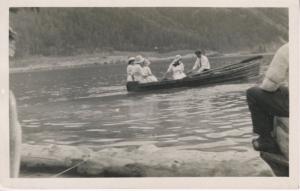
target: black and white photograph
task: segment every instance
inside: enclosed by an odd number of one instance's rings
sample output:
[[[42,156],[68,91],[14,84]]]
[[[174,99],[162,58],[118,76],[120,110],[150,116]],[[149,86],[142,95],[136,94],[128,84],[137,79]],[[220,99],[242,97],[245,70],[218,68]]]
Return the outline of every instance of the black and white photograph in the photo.
[[[105,7],[26,7],[9,7],[9,23],[7,28],[9,35],[9,178],[20,179],[53,178],[58,179],[67,178],[105,178],[215,177],[290,177],[289,115],[290,111],[289,81],[290,61],[290,11],[288,7],[162,7],[158,6],[144,7],[119,6]]]

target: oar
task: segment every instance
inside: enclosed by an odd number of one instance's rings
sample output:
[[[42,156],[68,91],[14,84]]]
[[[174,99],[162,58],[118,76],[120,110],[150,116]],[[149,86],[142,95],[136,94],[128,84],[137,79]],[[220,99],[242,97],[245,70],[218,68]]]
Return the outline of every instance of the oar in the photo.
[[[165,72],[162,78],[160,78],[162,79],[158,81],[162,81],[167,80],[167,76],[166,78],[167,72]]]
[[[189,70],[191,71],[187,71],[186,74],[187,75],[191,74],[193,71],[194,70]]]
[[[224,68],[228,67],[244,63],[246,63],[256,60],[262,59],[263,57],[262,55],[258,55],[258,56],[251,57],[243,60],[237,63],[228,65],[229,66],[222,67],[224,66],[216,68],[215,68],[211,70],[208,71],[215,71],[221,69],[226,69]],[[190,77],[196,76],[201,74],[203,73],[198,73],[200,74],[191,75]]]
[[[245,63],[256,60],[261,59],[264,57],[261,55],[257,55],[259,56],[255,56],[241,61],[240,63]]]

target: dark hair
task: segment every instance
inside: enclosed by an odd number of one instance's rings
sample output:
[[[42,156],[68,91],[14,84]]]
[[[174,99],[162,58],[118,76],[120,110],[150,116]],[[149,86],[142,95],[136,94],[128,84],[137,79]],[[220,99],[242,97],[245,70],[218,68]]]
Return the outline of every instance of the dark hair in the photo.
[[[135,60],[130,60],[129,62],[128,60],[128,65],[132,64],[134,61]]]
[[[200,50],[196,50],[195,53],[196,55],[201,54],[202,54],[202,51]]]
[[[175,62],[174,61],[173,66],[177,67],[175,66],[178,66],[180,64],[180,60],[179,60]]]

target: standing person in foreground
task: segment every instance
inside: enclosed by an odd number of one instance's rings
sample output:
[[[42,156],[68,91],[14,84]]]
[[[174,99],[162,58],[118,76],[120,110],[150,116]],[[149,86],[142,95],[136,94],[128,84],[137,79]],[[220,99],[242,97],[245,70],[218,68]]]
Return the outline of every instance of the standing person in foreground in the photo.
[[[9,130],[10,146],[9,144],[10,150],[10,177],[15,178],[19,176],[20,163],[21,159],[21,150],[22,136],[22,132],[21,127],[18,120],[17,111],[16,100],[14,95],[12,91],[10,91],[9,96]],[[16,34],[10,27],[9,32],[9,57],[11,58],[14,56],[15,52],[15,40]]]
[[[260,151],[273,152],[278,152],[278,146],[276,142],[273,138],[271,134],[273,130],[273,126],[274,116],[287,117],[289,116],[289,94],[288,85],[289,53],[288,43],[279,48],[279,49],[276,53],[267,71],[264,79],[262,83],[259,87],[253,87],[247,90],[247,100],[252,119],[253,127],[253,131],[259,135],[258,138],[253,140],[252,143],[255,150]]]
[[[181,63],[182,57],[180,55],[176,55],[175,58],[169,66],[169,67],[163,78],[165,78],[167,73],[173,72],[172,73],[172,77],[174,80],[178,80],[183,78],[187,76],[186,75],[184,72],[184,66],[182,62]]]
[[[197,50],[196,52],[195,50],[195,54],[197,58],[193,67],[191,71],[192,75],[199,74],[202,72],[210,70],[210,64],[208,58],[204,55],[203,55],[201,50]]]

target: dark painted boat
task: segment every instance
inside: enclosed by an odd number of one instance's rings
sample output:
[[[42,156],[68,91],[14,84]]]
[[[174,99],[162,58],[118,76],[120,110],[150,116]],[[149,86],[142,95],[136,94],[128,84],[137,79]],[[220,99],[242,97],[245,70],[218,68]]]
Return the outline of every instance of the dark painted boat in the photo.
[[[144,83],[134,82],[127,82],[127,92],[142,92],[162,89],[166,89],[182,87],[194,87],[229,82],[235,81],[246,80],[259,74],[259,63],[256,61],[262,58],[262,56],[257,56],[255,57],[249,58],[238,63],[228,65],[224,67],[217,68],[209,70],[197,75],[189,76],[179,80],[164,80],[157,82]]]

